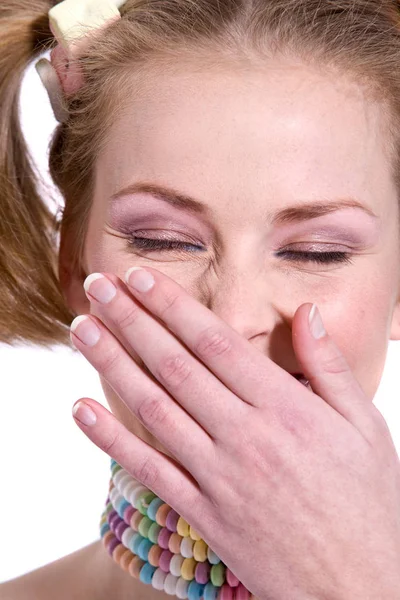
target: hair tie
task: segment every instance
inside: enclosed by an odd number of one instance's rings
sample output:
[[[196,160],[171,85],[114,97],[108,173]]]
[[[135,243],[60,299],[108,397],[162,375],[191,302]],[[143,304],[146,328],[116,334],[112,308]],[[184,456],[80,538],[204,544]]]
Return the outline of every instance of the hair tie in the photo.
[[[65,0],[52,8],[48,12],[50,28],[57,42],[57,46],[50,52],[50,61],[44,58],[39,60],[35,66],[41,80],[47,91],[52,108],[56,118],[60,122],[65,122],[68,117],[68,111],[65,104],[64,99],[73,95],[80,89],[84,82],[83,73],[78,61],[79,57],[98,33],[107,27],[113,22],[121,18],[119,9],[127,0]]]

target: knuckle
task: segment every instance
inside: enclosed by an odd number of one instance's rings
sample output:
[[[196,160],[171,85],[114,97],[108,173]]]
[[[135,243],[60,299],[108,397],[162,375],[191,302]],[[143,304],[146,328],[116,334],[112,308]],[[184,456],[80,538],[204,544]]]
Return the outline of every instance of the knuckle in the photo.
[[[122,441],[120,432],[116,431],[109,431],[104,439],[100,441],[99,445],[102,450],[114,458],[118,455],[118,448],[122,448]]]
[[[159,479],[159,471],[155,464],[153,460],[148,457],[146,457],[138,469],[136,477],[145,487],[152,488],[157,487],[157,483]]]
[[[171,355],[162,360],[158,368],[157,377],[161,383],[166,384],[171,387],[177,387],[184,383],[190,375],[191,371],[187,362],[181,355]]]
[[[223,334],[221,330],[212,327],[205,330],[201,333],[197,342],[195,345],[195,353],[202,359],[210,359],[219,356],[229,354],[232,348],[231,341]]]
[[[120,311],[118,313],[115,317],[114,320],[117,326],[122,330],[126,330],[130,328],[134,324],[138,317],[140,309],[133,304]]]
[[[337,375],[345,374],[349,372],[349,368],[347,363],[345,359],[339,351],[335,351],[323,359],[323,368],[324,372]]]
[[[182,295],[172,292],[165,291],[163,297],[163,303],[160,309],[160,317],[163,319],[169,312],[179,310],[179,303],[182,299]]]
[[[153,429],[155,425],[158,428],[166,425],[168,418],[168,412],[164,400],[156,397],[152,397],[150,398],[146,398],[139,403],[137,410],[138,416],[146,427]]]
[[[117,365],[118,357],[118,352],[114,350],[108,352],[104,352],[100,360],[100,364],[99,369],[105,376],[110,375],[115,371]]]

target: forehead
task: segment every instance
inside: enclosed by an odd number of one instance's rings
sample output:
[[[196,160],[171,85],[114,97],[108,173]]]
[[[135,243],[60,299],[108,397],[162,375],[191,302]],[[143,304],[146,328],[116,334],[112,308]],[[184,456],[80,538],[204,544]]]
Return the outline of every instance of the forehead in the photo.
[[[122,114],[112,126],[98,163],[97,176],[109,195],[136,179],[154,179],[180,187],[189,193],[194,190],[211,202],[210,191],[221,190],[221,201],[231,202],[233,197],[251,192],[254,206],[254,195],[261,194],[265,197],[291,200],[336,195],[362,195],[371,206],[386,193],[394,193],[385,112],[357,83],[343,76],[325,74],[302,65],[272,62],[260,68],[203,69],[186,67],[172,72],[148,71],[146,78],[129,96]]]

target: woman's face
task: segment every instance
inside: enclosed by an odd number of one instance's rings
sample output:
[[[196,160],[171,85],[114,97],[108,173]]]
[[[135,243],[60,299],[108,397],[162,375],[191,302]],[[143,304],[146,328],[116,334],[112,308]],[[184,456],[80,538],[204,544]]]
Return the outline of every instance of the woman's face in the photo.
[[[346,358],[356,378],[372,401],[382,375],[389,339],[400,339],[400,252],[398,199],[392,175],[382,108],[366,97],[359,85],[294,64],[274,62],[259,70],[181,68],[175,75],[148,71],[147,85],[140,84],[125,115],[115,123],[97,164],[95,192],[85,250],[85,273],[112,272],[122,279],[128,267],[151,265],[173,279],[287,372],[301,372],[292,346],[291,323],[298,306],[307,302],[317,302],[326,328]],[[103,378],[102,385],[111,409],[129,429],[159,449],[163,449],[123,403]],[[97,312],[86,299],[80,279],[66,291],[70,304],[78,314]],[[305,261],[290,252],[346,252],[350,261],[325,263]],[[180,249],[145,250],[139,241],[132,246],[133,237],[181,241]],[[165,195],[139,191],[141,183],[166,188],[197,201],[171,203]],[[359,207],[334,208],[341,201],[359,203]],[[322,204],[326,207],[318,213],[312,209]]]

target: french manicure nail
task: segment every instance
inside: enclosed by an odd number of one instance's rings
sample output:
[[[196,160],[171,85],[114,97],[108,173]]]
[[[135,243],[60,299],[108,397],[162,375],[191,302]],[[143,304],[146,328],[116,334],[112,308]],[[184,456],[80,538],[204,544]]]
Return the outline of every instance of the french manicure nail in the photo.
[[[312,308],[309,314],[309,320],[310,330],[312,334],[315,339],[320,339],[326,335],[326,331],[323,324],[321,316],[316,304],[313,304]]]
[[[90,426],[94,425],[97,421],[97,417],[93,410],[85,403],[79,400],[73,407],[73,414],[75,418],[85,425]]]
[[[147,271],[139,267],[132,267],[125,273],[125,280],[128,285],[141,292],[146,292],[150,290],[154,285],[155,281],[152,275]]]
[[[100,338],[101,334],[100,330],[90,318],[85,315],[80,315],[73,320],[70,326],[70,330],[80,339],[82,343],[90,347],[94,346]]]

